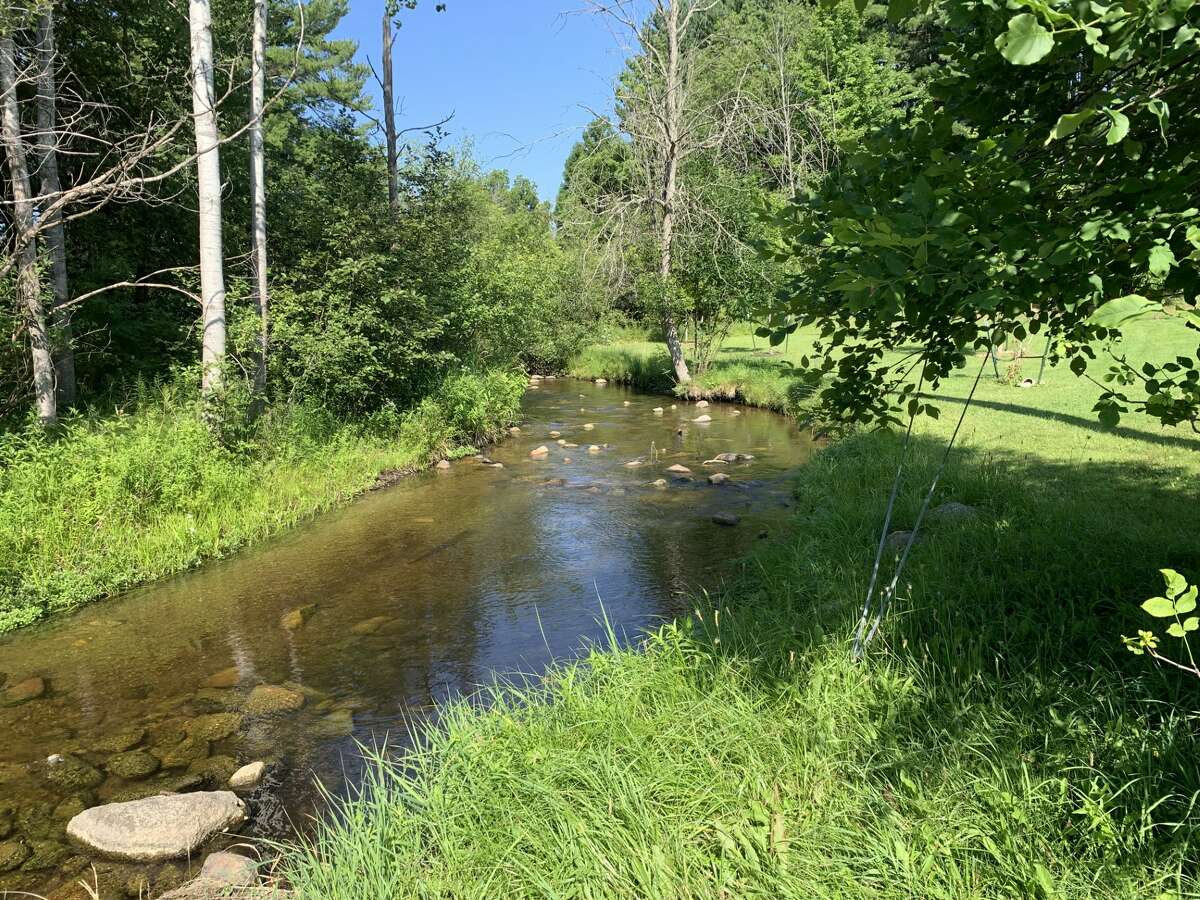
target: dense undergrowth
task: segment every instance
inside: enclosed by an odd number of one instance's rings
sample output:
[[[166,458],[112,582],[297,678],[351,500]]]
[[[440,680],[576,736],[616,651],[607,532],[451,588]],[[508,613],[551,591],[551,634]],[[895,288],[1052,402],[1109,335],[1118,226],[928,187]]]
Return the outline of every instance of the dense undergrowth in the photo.
[[[0,633],[153,578],[176,572],[274,534],[371,486],[382,471],[415,469],[496,436],[515,417],[525,385],[521,375],[499,371],[483,374],[453,373],[412,409],[402,412],[387,406],[350,424],[313,405],[274,406],[260,423],[232,442],[216,441],[201,419],[189,388],[138,389],[117,415],[77,416],[53,436],[36,429],[0,434]]]
[[[495,896],[584,897],[1167,897],[1196,895],[1200,783],[1197,685],[1122,650],[1119,636],[1143,624],[1137,602],[1159,589],[1158,566],[1200,572],[1200,488],[1184,466],[1097,452],[1091,460],[967,448],[954,456],[937,495],[979,507],[978,521],[933,529],[908,565],[898,605],[864,664],[850,662],[848,640],[862,596],[899,450],[897,438],[877,433],[853,436],[820,454],[799,474],[795,530],[753,557],[688,620],[667,626],[632,649],[597,647],[580,661],[560,665],[539,685],[503,687],[448,707],[399,762],[380,761],[359,794],[283,860],[283,875],[304,897]],[[923,436],[899,502],[897,528],[909,527],[942,448],[941,440]]]

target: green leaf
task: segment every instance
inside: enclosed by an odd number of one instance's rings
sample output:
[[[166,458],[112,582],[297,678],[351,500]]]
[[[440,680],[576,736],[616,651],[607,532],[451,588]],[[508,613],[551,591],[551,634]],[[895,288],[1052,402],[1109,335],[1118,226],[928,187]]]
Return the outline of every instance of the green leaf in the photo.
[[[1153,597],[1141,604],[1142,609],[1152,616],[1159,618],[1168,618],[1174,616],[1175,612],[1173,603],[1165,597]]]
[[[1155,303],[1138,294],[1130,294],[1103,303],[1088,319],[1091,324],[1106,328],[1116,328],[1128,322],[1161,308],[1160,304]]]
[[[1166,140],[1167,127],[1169,116],[1169,107],[1167,103],[1158,97],[1146,103],[1146,109],[1158,119],[1161,136]]]
[[[1170,247],[1165,244],[1157,244],[1149,250],[1148,265],[1149,271],[1156,276],[1165,276],[1177,262],[1176,258]]]
[[[1183,625],[1185,632],[1190,632],[1200,630],[1200,617],[1193,616],[1184,620]]]
[[[1175,608],[1177,614],[1185,614],[1194,611],[1197,605],[1197,596],[1199,592],[1197,586],[1191,586],[1180,596],[1175,599]]]
[[[1179,573],[1172,569],[1162,569],[1160,572],[1164,579],[1166,586],[1166,592],[1169,597],[1174,598],[1179,597],[1188,586],[1186,579]]]
[[[1010,18],[1008,25],[1008,31],[996,38],[996,45],[1004,58],[1014,65],[1032,65],[1044,58],[1054,47],[1054,35],[1042,25],[1034,14],[1023,13]]]
[[[1119,425],[1120,419],[1120,409],[1114,404],[1109,403],[1097,407],[1098,422],[1106,428],[1113,429]]]
[[[1186,633],[1184,627],[1179,623],[1175,622],[1168,625],[1167,633],[1172,636],[1180,638],[1184,637]]]
[[[1111,124],[1106,133],[1106,143],[1111,146],[1121,142],[1127,136],[1130,126],[1130,120],[1125,114],[1117,110],[1109,109],[1104,110],[1111,120]]]
[[[1093,109],[1087,109],[1080,112],[1064,114],[1060,116],[1046,141],[1048,143],[1055,139],[1059,139],[1073,134],[1082,125],[1093,117],[1097,111]]]

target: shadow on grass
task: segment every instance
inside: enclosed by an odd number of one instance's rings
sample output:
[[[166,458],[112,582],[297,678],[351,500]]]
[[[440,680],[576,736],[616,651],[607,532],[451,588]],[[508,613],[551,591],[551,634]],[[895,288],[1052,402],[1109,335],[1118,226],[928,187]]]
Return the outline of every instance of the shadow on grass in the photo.
[[[1107,860],[1114,866],[1161,866],[1186,880],[1196,876],[1190,848],[1200,833],[1194,808],[1200,795],[1200,738],[1192,723],[1200,704],[1200,682],[1124,650],[1120,635],[1151,627],[1161,635],[1166,653],[1184,659],[1181,647],[1138,604],[1163,590],[1159,568],[1175,568],[1195,583],[1200,577],[1200,481],[1191,470],[1122,463],[1067,464],[958,450],[942,479],[934,505],[952,499],[979,509],[977,521],[929,526],[901,578],[899,596],[862,671],[869,682],[885,671],[900,674],[905,689],[879,690],[868,715],[872,740],[869,780],[898,816],[915,819],[954,820],[954,804],[989,811],[1022,847],[997,846],[997,864],[1035,852],[1065,866],[1073,854]],[[874,433],[850,439],[820,455],[800,476],[795,539],[760,552],[723,596],[737,623],[708,653],[748,665],[758,686],[767,696],[802,686],[809,673],[786,660],[818,658],[833,633],[848,642],[863,599],[899,451],[895,436]],[[943,447],[932,439],[917,439],[914,464],[901,490],[892,529],[910,529]],[[938,785],[956,784],[937,808]]]
[[[1122,426],[1115,429],[1107,428],[1094,419],[1012,403],[976,399],[971,404],[983,408],[1058,422],[1072,427],[1084,429],[1095,433],[1134,438],[1158,445],[1185,449],[1200,450],[1200,436],[1183,436],[1153,432]],[[926,399],[962,405],[966,400],[962,397],[922,394]]]

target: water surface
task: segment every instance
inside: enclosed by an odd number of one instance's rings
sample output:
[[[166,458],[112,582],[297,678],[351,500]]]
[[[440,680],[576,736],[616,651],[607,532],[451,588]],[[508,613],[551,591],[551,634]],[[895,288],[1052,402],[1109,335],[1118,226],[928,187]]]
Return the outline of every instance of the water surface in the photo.
[[[233,765],[264,758],[270,764],[268,780],[248,798],[254,816],[244,834],[282,836],[316,810],[316,778],[336,792],[356,771],[355,741],[396,740],[437,701],[471,691],[498,673],[539,673],[549,660],[576,652],[587,639],[603,639],[602,615],[622,634],[631,634],[684,611],[688,590],[715,582],[732,561],[786,516],[788,475],[812,450],[790,422],[772,414],[718,403],[707,408],[561,378],[543,382],[526,395],[520,432],[478,458],[406,479],[244,554],[86,608],[77,614],[0,639],[0,671],[9,684],[40,676],[47,686],[43,697],[0,710],[0,868],[7,852],[29,857],[21,867],[0,873],[0,888],[77,896],[70,884],[95,862],[104,898],[136,891],[147,877],[159,891],[186,875],[188,863],[141,868],[89,859],[64,841],[64,822],[85,805],[165,790],[220,787]],[[281,685],[306,697],[301,710],[256,717],[243,708],[247,693],[258,684]],[[143,779],[117,777],[113,755],[124,748],[144,750],[161,763],[158,773]],[[82,764],[69,778],[51,778],[45,759],[61,753]],[[723,452],[751,453],[755,459],[724,465],[704,462]],[[721,527],[710,519],[718,511],[742,516],[738,527]],[[731,478],[715,487],[705,477],[720,470]],[[670,474],[670,465],[687,466],[691,476]],[[542,444],[550,449],[543,459],[528,454]]]

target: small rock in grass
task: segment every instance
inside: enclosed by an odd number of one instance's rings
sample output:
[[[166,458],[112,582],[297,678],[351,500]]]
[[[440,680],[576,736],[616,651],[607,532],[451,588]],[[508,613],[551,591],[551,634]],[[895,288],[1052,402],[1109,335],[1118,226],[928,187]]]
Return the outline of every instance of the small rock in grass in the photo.
[[[953,501],[948,501],[929,511],[927,515],[928,521],[932,524],[958,524],[977,520],[980,514],[978,509],[965,504]]]
[[[740,517],[735,514],[727,512],[720,512],[713,515],[711,519],[715,524],[727,527],[737,526],[741,521]]]

